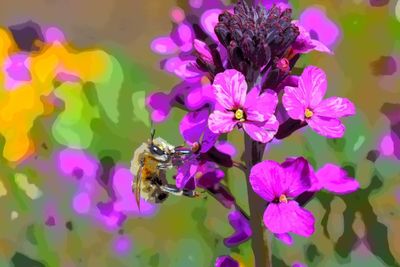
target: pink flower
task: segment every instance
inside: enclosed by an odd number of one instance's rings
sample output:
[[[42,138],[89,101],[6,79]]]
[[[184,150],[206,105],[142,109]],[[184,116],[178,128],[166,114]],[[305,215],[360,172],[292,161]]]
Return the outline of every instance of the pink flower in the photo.
[[[285,86],[284,93],[282,100],[285,108],[291,118],[296,120],[300,120],[307,123],[314,131],[323,136],[330,138],[340,138],[344,135],[345,127],[338,118],[354,115],[355,113],[355,108],[353,103],[349,100],[345,98],[335,97],[331,97],[323,100],[327,87],[327,82],[325,73],[320,69],[314,66],[310,66],[305,68],[298,82],[298,87]]]
[[[310,176],[312,171],[309,167],[308,161],[301,157],[294,160],[289,160],[280,165],[274,161],[267,160],[257,164],[251,169],[250,178],[251,185],[254,191],[269,203],[264,213],[263,220],[265,225],[272,233],[280,235],[291,232],[306,237],[312,236],[314,229],[314,224],[315,220],[312,213],[300,206],[294,199],[296,197],[310,188],[311,184]]]
[[[213,86],[216,92],[216,108],[210,116],[208,120],[208,125],[211,131],[218,134],[231,132],[236,125],[245,130],[254,140],[265,143],[269,141],[273,138],[277,131],[279,124],[274,114],[278,100],[276,93],[271,90],[267,90],[260,94],[260,87],[254,87],[246,96],[247,90],[247,84],[243,75],[239,72],[230,68],[222,73],[217,74],[214,80]]]

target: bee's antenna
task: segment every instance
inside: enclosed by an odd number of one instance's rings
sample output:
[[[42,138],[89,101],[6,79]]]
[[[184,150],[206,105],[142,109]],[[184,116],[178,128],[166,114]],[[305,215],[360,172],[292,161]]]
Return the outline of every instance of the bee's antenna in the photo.
[[[151,137],[150,135],[151,139],[151,141],[152,143],[155,135],[155,129],[153,123],[153,121],[151,121]]]

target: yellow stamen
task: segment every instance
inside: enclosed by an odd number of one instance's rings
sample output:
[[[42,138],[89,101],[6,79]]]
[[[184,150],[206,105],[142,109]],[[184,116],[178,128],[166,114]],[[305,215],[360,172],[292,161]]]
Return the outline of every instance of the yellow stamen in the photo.
[[[235,117],[237,120],[244,121],[244,113],[242,109],[237,109],[235,112]]]
[[[307,119],[311,118],[313,115],[314,114],[313,111],[307,108],[306,109],[304,114]]]
[[[279,202],[282,203],[282,202],[287,203],[288,201],[286,195],[282,194],[279,198]]]

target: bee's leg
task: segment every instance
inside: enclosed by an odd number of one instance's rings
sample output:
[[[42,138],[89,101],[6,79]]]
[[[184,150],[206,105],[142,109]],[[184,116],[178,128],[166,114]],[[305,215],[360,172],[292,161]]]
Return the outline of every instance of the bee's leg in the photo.
[[[159,169],[166,170],[172,168],[172,164],[170,163],[158,163],[158,165],[157,165]]]
[[[182,190],[173,185],[168,184],[166,185],[161,186],[161,189],[165,192],[178,196],[181,196],[194,197],[198,196],[198,193],[194,190],[190,190],[184,189]]]
[[[175,148],[175,155],[181,156],[191,154],[192,152],[193,151],[189,148],[184,146],[178,146],[176,147]]]

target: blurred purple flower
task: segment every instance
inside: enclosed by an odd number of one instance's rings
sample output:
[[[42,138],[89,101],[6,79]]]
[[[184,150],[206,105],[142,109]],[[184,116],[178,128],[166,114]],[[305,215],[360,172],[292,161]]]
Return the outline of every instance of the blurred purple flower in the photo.
[[[294,262],[292,266],[293,267],[307,267],[307,265],[303,263],[299,262]]]
[[[358,181],[352,177],[348,176],[346,171],[338,166],[330,163],[326,164],[315,173],[314,180],[312,186],[308,191],[318,191],[323,189],[335,194],[348,194],[353,192],[357,190],[360,186]]]
[[[233,247],[238,245],[250,239],[252,232],[249,221],[241,212],[237,210],[234,210],[229,213],[228,218],[229,222],[234,230],[234,233],[230,236],[224,239],[224,244],[228,247]]]
[[[277,131],[279,124],[274,115],[275,110],[278,100],[275,92],[268,90],[260,95],[260,88],[254,87],[246,97],[247,89],[247,85],[244,75],[235,70],[226,70],[225,72],[217,74],[214,80],[213,87],[215,88],[217,105],[215,110],[210,116],[208,120],[208,125],[211,131],[215,133],[228,133],[236,126],[245,130],[254,140],[265,143],[271,140]]]
[[[193,45],[194,33],[190,25],[185,20],[177,25],[173,30],[169,36],[162,36],[157,38],[152,41],[151,45],[151,49],[156,53],[163,55],[169,55],[173,54],[178,51],[183,52],[187,52],[191,50]]]
[[[45,42],[48,43],[64,43],[66,40],[64,34],[59,28],[55,27],[49,27],[43,30]]]
[[[312,39],[317,40],[327,47],[332,49],[340,37],[340,29],[331,19],[327,17],[325,12],[319,8],[315,7],[309,7],[302,12],[299,19],[299,24],[306,29],[305,30],[309,32]]]
[[[84,214],[101,222],[109,229],[114,229],[120,226],[126,219],[128,215],[141,216],[151,216],[157,211],[156,206],[141,199],[141,211],[139,211],[136,205],[132,205],[135,201],[131,188],[132,176],[128,168],[121,166],[116,166],[111,178],[112,184],[110,199],[106,202],[101,202],[102,198],[100,194],[106,190],[99,182],[97,178],[100,165],[97,159],[91,156],[82,150],[72,149],[64,149],[58,153],[57,160],[58,168],[63,175],[76,177],[77,183],[77,191],[72,200],[72,208],[79,214]]]
[[[30,81],[31,81],[31,74],[29,69],[30,65],[30,59],[28,55],[24,53],[15,53],[17,54],[10,55],[8,59],[6,59],[4,64],[5,74],[5,88],[8,90],[12,90]]]
[[[393,155],[398,159],[400,159],[400,104],[390,103],[386,103],[382,106],[381,111],[387,118],[390,122],[390,133],[384,137],[382,139],[380,146],[380,150],[383,155]]]
[[[239,263],[231,257],[229,256],[221,256],[217,258],[215,263],[215,267],[239,267]]]
[[[127,236],[126,235],[122,235],[115,238],[115,239],[113,242],[113,248],[117,255],[118,254],[120,256],[124,256],[129,255],[132,249],[132,243],[131,239]]]
[[[285,234],[291,232],[306,237],[313,235],[315,219],[311,212],[301,207],[293,198],[308,190],[311,186],[311,181],[310,177],[311,171],[308,162],[303,158],[300,157],[293,160],[288,160],[280,165],[276,162],[268,160],[257,164],[252,168],[249,179],[252,187],[254,191],[269,203],[264,214],[263,220],[266,227],[274,234]]]
[[[312,39],[308,31],[297,21],[293,21],[292,23],[296,25],[298,28],[300,33],[296,40],[293,44],[292,47],[294,53],[306,54],[314,50],[330,54],[334,54],[331,50],[318,40]]]
[[[112,184],[115,194],[115,200],[113,200],[113,210],[121,213],[125,215],[146,216],[152,216],[157,210],[157,206],[142,199],[140,201],[140,212],[136,204],[131,204],[136,202],[135,197],[132,193],[132,188],[131,184],[133,179],[132,175],[129,169],[123,166],[116,166],[114,174],[112,178]]]
[[[68,176],[72,176],[79,180],[83,178],[88,179],[95,179],[96,174],[99,167],[98,161],[93,157],[89,155],[82,150],[74,149],[64,149],[59,152],[57,158],[57,164],[59,169],[64,175]]]
[[[304,70],[300,78],[299,77],[298,87],[285,86],[284,93],[282,100],[284,106],[289,115],[292,119],[299,120],[308,124],[314,131],[323,136],[330,138],[339,138],[343,136],[345,131],[345,127],[338,118],[354,115],[355,113],[355,108],[353,103],[349,100],[345,98],[335,97],[331,97],[323,100],[327,87],[327,82],[325,73],[319,68],[312,66],[308,66]]]
[[[76,194],[73,199],[73,207],[76,212],[80,214],[83,214],[88,213],[91,207],[91,202],[90,195],[86,192],[81,192],[77,194]]]
[[[385,156],[390,156],[394,154],[394,143],[391,134],[387,134],[382,137],[379,145],[379,149],[382,155]]]

